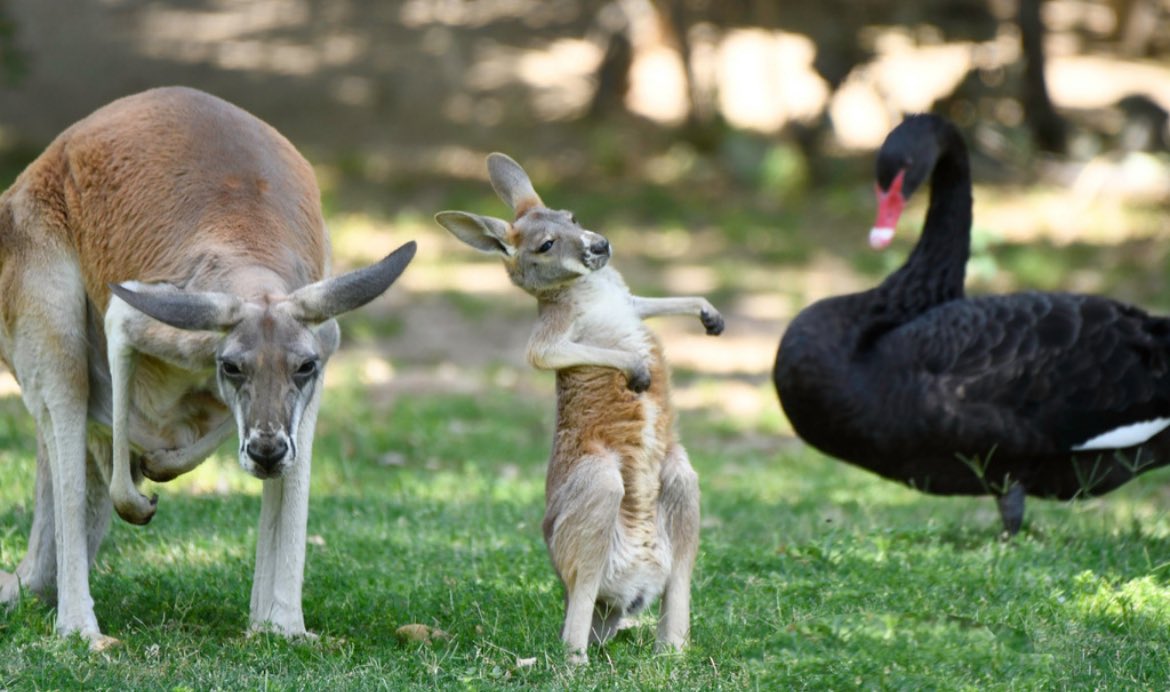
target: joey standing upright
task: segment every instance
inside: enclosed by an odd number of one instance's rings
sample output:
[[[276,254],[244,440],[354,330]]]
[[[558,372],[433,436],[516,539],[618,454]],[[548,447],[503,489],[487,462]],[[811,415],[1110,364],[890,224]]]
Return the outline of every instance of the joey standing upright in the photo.
[[[641,320],[656,315],[697,315],[710,335],[722,333],[723,319],[707,300],[698,297],[646,298],[632,295],[618,272],[609,265],[610,247],[605,237],[583,228],[571,213],[545,207],[522,168],[506,155],[488,156],[489,177],[496,192],[514,213],[514,221],[455,211],[440,212],[435,219],[467,245],[500,256],[512,281],[538,300],[538,320],[528,345],[528,359],[535,368],[556,370],[557,424],[547,475],[543,533],[553,564],[565,588],[566,611],[562,633],[572,661],[585,662],[587,643],[604,643],[616,630],[622,615],[636,613],[662,595],[657,637],[658,649],[682,649],[689,634],[690,582],[699,540],[699,489],[697,477],[678,438],[669,393],[669,375],[660,343]]]

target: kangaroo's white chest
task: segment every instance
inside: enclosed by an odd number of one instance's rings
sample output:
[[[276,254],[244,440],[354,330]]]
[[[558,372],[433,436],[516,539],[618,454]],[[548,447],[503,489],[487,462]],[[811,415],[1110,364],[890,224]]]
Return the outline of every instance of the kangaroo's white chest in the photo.
[[[650,343],[648,332],[634,309],[629,290],[617,272],[608,267],[578,281],[573,288],[573,302],[575,317],[572,323],[574,341],[621,350],[644,352],[648,350]]]

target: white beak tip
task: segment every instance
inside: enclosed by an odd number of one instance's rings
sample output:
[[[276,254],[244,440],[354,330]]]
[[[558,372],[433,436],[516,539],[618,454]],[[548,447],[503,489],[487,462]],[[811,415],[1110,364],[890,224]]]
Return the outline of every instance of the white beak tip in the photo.
[[[869,243],[871,247],[876,250],[881,250],[886,248],[891,242],[895,234],[895,229],[891,227],[873,227],[869,234]]]

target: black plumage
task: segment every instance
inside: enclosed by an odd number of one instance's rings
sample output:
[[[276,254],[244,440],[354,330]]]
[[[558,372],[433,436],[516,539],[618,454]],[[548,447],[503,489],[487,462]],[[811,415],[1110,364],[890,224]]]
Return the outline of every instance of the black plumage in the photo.
[[[783,336],[772,375],[784,410],[799,436],[825,453],[931,494],[996,495],[1006,531],[1015,534],[1021,523],[1025,495],[1062,499],[1106,493],[1170,457],[1170,320],[1101,296],[1035,292],[966,298],[963,286],[971,229],[971,184],[966,147],[954,126],[935,115],[908,116],[888,136],[877,159],[878,195],[885,202],[910,194],[929,177],[930,203],[921,237],[906,263],[873,290],[818,301],[797,315]],[[1100,436],[1141,423],[1127,435]]]

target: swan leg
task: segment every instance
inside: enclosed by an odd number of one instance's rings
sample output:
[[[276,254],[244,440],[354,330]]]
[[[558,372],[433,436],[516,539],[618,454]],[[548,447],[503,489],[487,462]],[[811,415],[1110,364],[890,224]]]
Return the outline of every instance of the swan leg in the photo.
[[[1012,482],[1006,493],[998,496],[997,501],[999,512],[1003,523],[1005,536],[1010,537],[1018,533],[1023,519],[1026,493],[1024,488],[1019,482]]]

